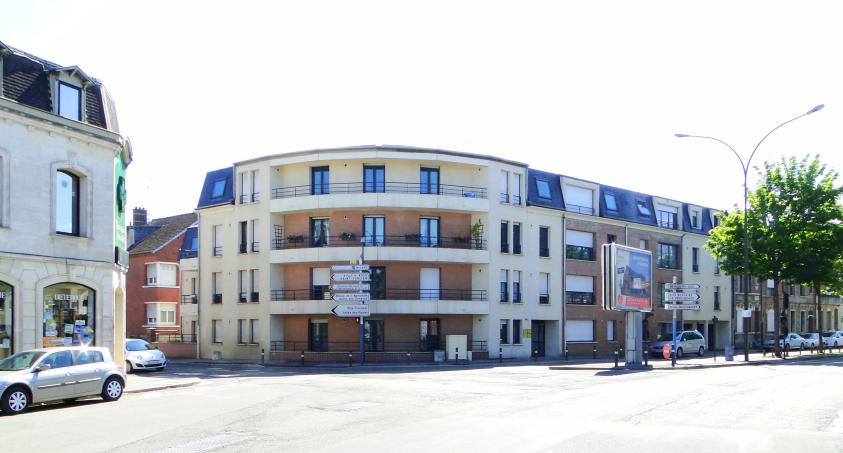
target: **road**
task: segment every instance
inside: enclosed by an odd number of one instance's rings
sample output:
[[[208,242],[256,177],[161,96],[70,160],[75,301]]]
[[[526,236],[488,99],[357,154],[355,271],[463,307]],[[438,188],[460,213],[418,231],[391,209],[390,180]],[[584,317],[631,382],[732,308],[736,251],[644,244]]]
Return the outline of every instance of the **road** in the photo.
[[[186,452],[219,451],[248,452],[357,452],[480,452],[560,451],[565,452],[659,452],[679,450],[693,452],[843,452],[843,360],[838,358],[777,365],[746,366],[716,369],[633,372],[551,371],[545,366],[519,366],[408,372],[376,370],[301,374],[297,369],[187,366],[171,367],[170,376],[199,376],[203,381],[193,387],[127,395],[115,404],[91,400],[67,405],[42,406],[17,416],[0,418],[0,437],[5,452],[45,451]]]

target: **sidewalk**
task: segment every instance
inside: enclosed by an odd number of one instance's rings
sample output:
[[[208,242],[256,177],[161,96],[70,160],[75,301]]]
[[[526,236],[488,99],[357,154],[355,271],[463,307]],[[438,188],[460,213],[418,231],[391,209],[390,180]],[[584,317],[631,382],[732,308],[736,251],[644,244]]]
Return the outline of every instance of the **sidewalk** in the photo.
[[[758,352],[750,353],[748,362],[744,360],[744,354],[736,354],[732,361],[726,361],[724,356],[720,355],[713,357],[709,355],[702,357],[695,356],[678,359],[674,368],[671,364],[671,360],[660,358],[648,357],[647,364],[653,370],[678,370],[701,369],[741,366],[770,365],[828,358],[843,358],[843,353],[838,352],[821,354],[805,352],[801,354],[797,352],[791,352],[787,359],[777,358],[771,352],[764,353]],[[624,369],[624,362],[619,360],[619,367],[615,368],[613,359],[608,361],[604,358],[596,359],[582,359],[572,360],[562,364],[550,366],[550,370],[587,370],[602,371]]]
[[[195,377],[191,378],[179,378],[167,376],[158,377],[150,373],[145,373],[144,375],[128,374],[126,387],[123,393],[141,393],[168,389],[188,387],[194,386],[200,383],[200,379]]]

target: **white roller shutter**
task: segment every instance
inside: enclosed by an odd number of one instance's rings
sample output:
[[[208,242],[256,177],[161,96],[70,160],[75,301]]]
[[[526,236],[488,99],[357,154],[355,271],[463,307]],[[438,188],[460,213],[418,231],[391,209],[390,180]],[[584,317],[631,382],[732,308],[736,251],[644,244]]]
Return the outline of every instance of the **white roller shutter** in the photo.
[[[584,292],[593,293],[594,289],[593,277],[589,276],[566,275],[566,291],[577,292]]]
[[[594,235],[589,232],[584,232],[572,230],[566,230],[566,245],[571,245],[592,248],[594,247]]]
[[[565,323],[566,340],[570,342],[589,342],[594,341],[594,326],[593,321],[589,320],[581,321],[570,320]]]
[[[767,322],[766,331],[769,332],[774,332],[775,330],[775,324],[774,326],[775,318],[775,314],[774,310],[768,310],[767,313]]]
[[[314,286],[325,286],[330,285],[330,268],[313,268],[312,271],[312,281]]]
[[[422,268],[420,271],[420,278],[421,300],[435,300],[439,299],[440,279],[440,272],[439,268]]]
[[[589,189],[574,186],[566,185],[564,195],[565,199],[564,201],[566,205],[574,205],[578,207],[583,207],[591,209],[593,208],[593,191]]]

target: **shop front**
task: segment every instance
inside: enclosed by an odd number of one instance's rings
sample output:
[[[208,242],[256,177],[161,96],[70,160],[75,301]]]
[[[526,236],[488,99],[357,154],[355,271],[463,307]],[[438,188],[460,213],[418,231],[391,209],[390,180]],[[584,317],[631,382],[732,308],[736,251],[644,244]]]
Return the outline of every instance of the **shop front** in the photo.
[[[46,287],[43,291],[43,336],[42,347],[82,345],[94,344],[96,332],[95,318],[96,310],[95,291],[85,286],[72,283],[60,283]]]
[[[14,291],[12,286],[0,280],[0,360],[12,354],[13,338],[13,310],[14,306],[13,301]]]

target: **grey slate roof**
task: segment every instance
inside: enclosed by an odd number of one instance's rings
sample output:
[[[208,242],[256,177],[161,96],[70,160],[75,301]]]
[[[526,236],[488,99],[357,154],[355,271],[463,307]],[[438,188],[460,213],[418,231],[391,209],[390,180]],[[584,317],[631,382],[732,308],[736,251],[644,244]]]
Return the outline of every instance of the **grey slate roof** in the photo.
[[[197,217],[195,213],[189,213],[152,220],[148,225],[158,227],[156,231],[150,234],[144,239],[134,244],[129,250],[130,255],[154,252],[174,239],[183,232],[191,225],[197,221]]]

